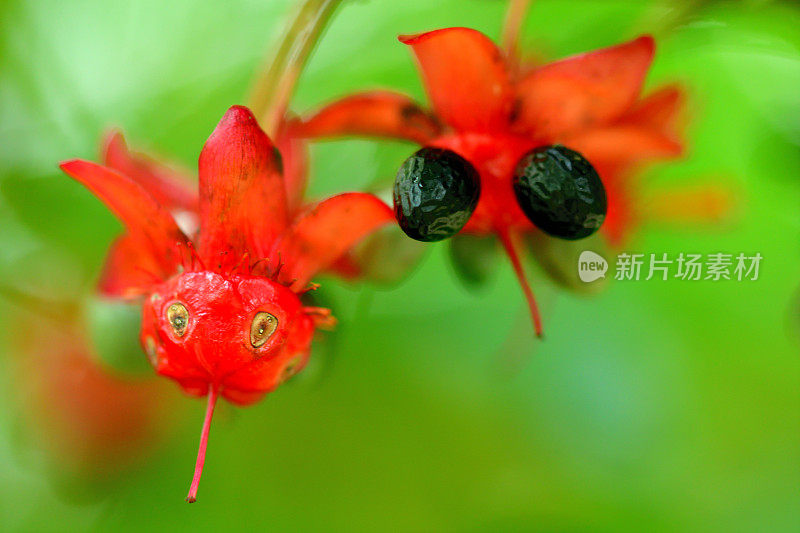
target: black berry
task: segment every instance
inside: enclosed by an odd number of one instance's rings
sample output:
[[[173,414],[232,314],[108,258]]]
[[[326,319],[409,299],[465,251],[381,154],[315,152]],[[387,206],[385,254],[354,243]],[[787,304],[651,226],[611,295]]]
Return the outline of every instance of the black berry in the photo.
[[[604,186],[594,167],[579,153],[559,145],[549,145],[536,148],[523,156],[516,167],[513,179],[513,186],[518,204],[533,224],[543,231],[555,237],[571,240],[581,239],[592,234],[601,226],[607,211],[607,200]]]
[[[442,240],[456,234],[466,223],[476,207],[480,193],[480,179],[476,169],[466,160],[451,150],[426,147],[416,152],[403,163],[399,170],[394,184],[393,195],[395,215],[402,230],[411,238],[427,242]]]

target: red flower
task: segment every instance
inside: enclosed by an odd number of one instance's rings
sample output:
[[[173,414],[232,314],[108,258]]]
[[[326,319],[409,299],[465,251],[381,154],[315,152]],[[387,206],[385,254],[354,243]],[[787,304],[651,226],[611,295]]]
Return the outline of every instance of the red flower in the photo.
[[[74,310],[51,317],[39,310],[35,313],[20,313],[14,317],[14,328],[27,334],[16,336],[11,340],[18,353],[16,383],[20,389],[18,396],[32,439],[46,451],[58,481],[75,481],[83,477],[102,486],[121,472],[137,464],[142,457],[147,455],[160,436],[165,411],[158,383],[128,380],[112,375],[98,365],[82,330],[86,327],[78,321]],[[56,305],[46,308],[51,312]]]
[[[97,195],[125,225],[127,233],[114,244],[101,285],[107,294],[143,297],[142,343],[157,373],[174,379],[189,395],[208,395],[208,405],[196,470],[188,501],[194,501],[202,465],[211,415],[218,395],[242,406],[256,401],[306,365],[315,326],[332,322],[329,310],[304,306],[300,298],[316,273],[330,265],[355,243],[393,218],[389,207],[371,194],[345,193],[300,210],[303,183],[296,162],[290,160],[288,180],[283,179],[281,155],[247,108],[236,106],[229,109],[202,149],[199,162],[199,196],[188,192],[178,177],[127,152],[119,137],[112,137],[106,149],[106,167],[78,159],[61,164],[62,169]],[[197,232],[190,224],[178,225],[181,211],[197,218]]]
[[[520,158],[535,147],[559,143],[581,153],[598,171],[608,193],[608,212],[603,229],[610,240],[617,242],[622,239],[632,219],[629,195],[630,171],[644,161],[676,157],[682,153],[675,122],[684,98],[677,87],[665,87],[641,99],[642,85],[654,54],[654,39],[645,35],[628,43],[556,61],[517,75],[521,68],[480,32],[466,28],[448,28],[412,36],[401,36],[399,40],[413,48],[433,110],[430,115],[405,96],[383,90],[350,96],[328,106],[296,126],[299,134],[309,137],[348,135],[369,135],[411,140],[422,145],[452,150],[472,164],[481,178],[480,200],[462,232],[480,235],[497,234],[506,250],[528,299],[537,334],[541,334],[541,320],[516,251],[515,236],[535,229],[518,205],[512,186],[512,174]]]

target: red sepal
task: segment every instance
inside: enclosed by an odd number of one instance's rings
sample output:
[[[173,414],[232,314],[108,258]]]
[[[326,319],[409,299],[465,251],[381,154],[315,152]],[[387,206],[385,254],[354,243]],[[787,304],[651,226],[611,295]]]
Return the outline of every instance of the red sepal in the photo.
[[[373,91],[352,95],[336,101],[324,107],[309,118],[297,125],[297,132],[304,137],[360,136],[372,136],[404,139],[424,144],[440,133],[439,123],[407,96],[389,91]]]
[[[544,139],[548,142],[559,141],[563,135],[588,127],[607,123],[620,116],[631,107],[639,95],[654,54],[654,42],[651,36],[643,36],[627,43],[567,58],[541,67],[528,74],[517,85],[517,105],[514,115],[514,127],[520,132]]]
[[[512,90],[504,58],[501,52],[489,38],[474,29],[457,27],[437,30],[413,36],[399,36],[400,41],[412,47],[417,59],[427,92],[437,116],[456,130],[481,131],[498,131],[506,128],[512,101]]]
[[[573,137],[569,137],[564,140],[564,145],[579,152],[595,165],[602,164],[610,164],[624,168],[628,165],[639,162],[656,159],[665,159],[680,156],[683,150],[681,143],[655,130],[631,125],[620,124],[601,128],[592,129]]]
[[[165,279],[174,273],[180,261],[180,252],[177,245],[189,242],[181,231],[172,216],[139,184],[130,178],[115,171],[88,161],[73,160],[60,164],[61,169],[86,187],[106,205],[126,227],[129,241],[126,246],[130,247],[129,254],[138,252],[141,256],[140,264],[152,265],[159,269],[151,273],[154,278]]]
[[[147,293],[152,286],[165,276],[155,257],[149,254],[142,254],[138,241],[126,234],[119,237],[111,246],[108,253],[98,287],[100,293],[107,296],[128,299],[132,299]]]
[[[630,111],[626,113],[622,120],[627,123],[649,128],[674,138],[678,138],[682,126],[681,120],[686,101],[685,89],[678,85],[668,85],[659,88],[641,99]]]
[[[104,165],[129,177],[141,185],[164,207],[171,210],[180,209],[196,212],[198,208],[198,198],[196,186],[188,176],[143,154],[130,152],[122,134],[117,131],[112,131],[106,137],[102,156]]]
[[[276,136],[275,142],[281,156],[283,175],[287,206],[287,213],[290,218],[302,205],[307,183],[308,171],[308,154],[307,141],[298,135],[292,122],[283,122]]]
[[[395,220],[391,208],[375,196],[364,193],[345,193],[327,199],[314,206],[296,219],[294,223],[276,245],[272,258],[284,264],[280,271],[279,281],[288,284],[295,290],[301,290],[317,272],[328,267],[361,239],[374,231],[381,226]]]

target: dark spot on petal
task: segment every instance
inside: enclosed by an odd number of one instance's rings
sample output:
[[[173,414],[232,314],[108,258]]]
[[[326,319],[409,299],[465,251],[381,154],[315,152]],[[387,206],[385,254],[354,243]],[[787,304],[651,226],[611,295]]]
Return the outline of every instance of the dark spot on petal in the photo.
[[[511,103],[511,107],[509,113],[509,122],[512,123],[516,122],[519,118],[522,111],[523,104],[521,98],[515,98]]]
[[[282,174],[284,173],[284,167],[282,154],[280,152],[277,147],[273,147],[273,155],[274,163],[279,173]]]

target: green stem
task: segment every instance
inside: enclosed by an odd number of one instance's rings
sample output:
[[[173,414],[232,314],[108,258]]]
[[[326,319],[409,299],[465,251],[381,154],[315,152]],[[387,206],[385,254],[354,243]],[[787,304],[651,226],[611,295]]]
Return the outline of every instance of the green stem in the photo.
[[[511,65],[516,69],[519,55],[519,37],[527,13],[530,6],[530,0],[510,0],[504,23],[502,30],[501,41],[501,47],[505,51]]]
[[[637,30],[636,33],[648,33],[653,35],[657,40],[665,38],[679,26],[688,22],[701,5],[698,0],[685,0],[682,2],[667,2],[654,4],[641,18],[634,26]]]
[[[0,285],[0,299],[5,299],[11,304],[26,310],[46,317],[52,320],[59,322],[69,319],[77,315],[81,309],[79,304],[75,302],[62,300],[58,301],[54,300],[50,300],[22,291],[10,286]]]
[[[285,114],[298,79],[308,58],[333,12],[342,0],[304,0],[280,41],[275,54],[270,56],[256,81],[250,100],[250,107],[267,134],[274,137],[278,130]]]

